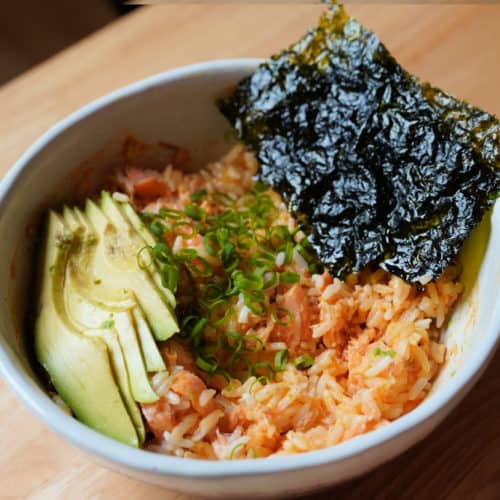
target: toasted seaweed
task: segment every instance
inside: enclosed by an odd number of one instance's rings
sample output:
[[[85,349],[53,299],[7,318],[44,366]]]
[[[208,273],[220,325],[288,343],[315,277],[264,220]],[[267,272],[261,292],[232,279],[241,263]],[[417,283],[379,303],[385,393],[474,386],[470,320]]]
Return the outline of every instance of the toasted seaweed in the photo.
[[[497,118],[418,80],[403,69],[374,34],[349,17],[341,6],[333,5],[321,17],[318,27],[311,30],[297,43],[263,63],[253,74],[241,81],[232,94],[219,102],[219,108],[235,128],[241,139],[256,153],[261,165],[258,178],[283,194],[292,212],[304,221],[309,240],[319,257],[335,276],[342,277],[373,262],[410,282],[426,283],[438,277],[456,257],[466,238],[498,196],[500,188],[500,125]]]

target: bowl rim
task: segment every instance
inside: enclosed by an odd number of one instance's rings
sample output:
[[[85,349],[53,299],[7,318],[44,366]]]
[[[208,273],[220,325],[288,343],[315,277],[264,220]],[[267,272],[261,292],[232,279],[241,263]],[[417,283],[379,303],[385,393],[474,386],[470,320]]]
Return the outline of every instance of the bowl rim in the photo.
[[[0,335],[0,374],[14,393],[34,415],[66,440],[93,455],[127,468],[147,473],[196,478],[225,478],[254,475],[265,475],[334,464],[360,455],[395,438],[441,413],[441,418],[454,407],[481,374],[497,348],[500,338],[500,296],[497,296],[495,312],[491,316],[486,330],[485,341],[479,344],[457,373],[430,399],[425,399],[418,407],[387,425],[329,448],[265,460],[252,459],[215,461],[174,457],[133,448],[98,433],[62,411],[51,399],[14,360],[16,356],[4,337]],[[163,86],[186,77],[245,70],[249,73],[263,60],[254,58],[212,60],[180,67],[150,76],[118,89],[85,105],[58,122],[36,140],[9,170],[0,183],[0,212],[14,194],[16,187],[29,167],[30,162],[59,135],[82,120],[115,102],[158,86]]]

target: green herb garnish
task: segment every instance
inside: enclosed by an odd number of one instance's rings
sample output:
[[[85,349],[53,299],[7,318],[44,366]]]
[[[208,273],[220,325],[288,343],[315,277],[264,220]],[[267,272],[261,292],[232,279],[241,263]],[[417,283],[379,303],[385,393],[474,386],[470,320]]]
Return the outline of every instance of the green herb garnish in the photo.
[[[190,200],[193,202],[197,202],[202,200],[206,197],[207,193],[208,192],[204,189],[201,189],[194,192],[190,195]]]
[[[300,276],[298,273],[294,272],[282,272],[279,277],[280,281],[280,283],[287,284],[294,284],[299,282],[300,280]]]
[[[379,347],[375,347],[373,351],[373,355],[376,356],[388,356],[392,358],[396,355],[396,352],[394,350],[390,349],[385,351],[383,350]]]
[[[294,365],[297,369],[302,370],[308,369],[309,368],[313,365],[314,359],[309,355],[305,354],[298,357],[294,359]]]
[[[275,354],[274,363],[274,369],[277,371],[281,371],[285,370],[286,367],[288,362],[289,356],[288,349],[284,349],[279,351]]]
[[[197,368],[208,375],[220,375],[226,378],[236,377],[242,380],[254,375],[262,384],[273,377],[275,372],[285,369],[288,359],[288,351],[278,351],[273,364],[258,359],[254,354],[264,349],[264,341],[255,335],[243,335],[226,327],[234,319],[236,301],[242,301],[253,316],[265,317],[271,309],[273,320],[280,326],[288,326],[294,317],[287,308],[276,307],[269,299],[269,290],[279,285],[290,285],[300,282],[301,275],[293,270],[293,250],[299,246],[307,251],[306,242],[298,241],[297,232],[282,224],[276,224],[280,209],[275,205],[266,185],[259,184],[239,198],[223,193],[200,190],[193,193],[183,211],[172,209],[162,209],[156,214],[146,212],[140,215],[159,241],[151,247],[144,247],[138,255],[138,262],[143,267],[156,263],[160,272],[162,285],[176,293],[178,305],[176,311],[181,324],[179,336],[194,354]],[[179,237],[186,239],[202,237],[199,243],[180,249],[174,254],[165,242]],[[214,215],[201,208],[199,202],[206,199],[218,205]],[[276,261],[280,251],[284,255],[278,268]]]

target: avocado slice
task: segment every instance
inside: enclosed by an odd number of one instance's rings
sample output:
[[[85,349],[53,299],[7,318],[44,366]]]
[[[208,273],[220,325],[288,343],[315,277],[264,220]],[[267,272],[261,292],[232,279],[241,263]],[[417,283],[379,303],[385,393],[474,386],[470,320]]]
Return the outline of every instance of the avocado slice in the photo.
[[[145,437],[145,430],[141,413],[132,394],[127,366],[118,333],[113,326],[103,328],[106,316],[110,314],[91,303],[81,296],[72,284],[72,277],[67,264],[66,273],[66,279],[64,291],[65,305],[68,317],[75,327],[85,335],[102,338],[108,348],[113,372],[125,405],[135,427],[139,440],[139,444],[143,444]],[[68,259],[68,263],[73,261],[86,246],[84,245],[86,235],[84,229],[80,224],[73,210],[64,206],[63,219],[74,236]]]
[[[151,277],[146,271],[140,268],[136,257],[142,247],[142,243],[135,235],[133,231],[125,231],[117,227],[100,209],[93,201],[87,200],[84,214],[93,230],[97,240],[94,257],[90,263],[90,274],[102,281],[103,288],[110,288],[115,287],[116,291],[121,289],[124,296],[134,295],[142,310],[157,340],[166,340],[179,330],[176,319],[161,295]]]
[[[131,310],[135,321],[135,325],[141,345],[147,371],[151,372],[164,371],[166,368],[143,312],[134,297],[126,302],[121,302],[123,308]],[[93,250],[92,241],[96,239],[93,230],[84,214],[77,207],[71,212],[70,217],[74,217],[73,223],[80,226],[80,230],[84,229],[84,241],[87,240],[91,243],[83,247],[85,250]],[[79,278],[76,285],[80,285],[80,288],[87,288],[92,285],[96,286],[90,299],[95,304],[97,296],[102,295],[103,291],[107,291],[101,279],[94,279],[90,280],[87,272],[85,272]],[[87,270],[93,256],[87,256],[82,259],[81,265],[75,266],[75,271],[78,275],[82,269]],[[104,308],[110,303],[102,300],[97,300],[97,304]],[[116,304],[113,304],[112,310]]]
[[[141,309],[137,306],[131,310],[135,324],[135,327],[140,340],[147,370],[149,372],[156,372],[165,371],[166,367],[157,345],[153,337],[152,333]]]
[[[110,331],[116,333],[127,368],[124,375],[120,370],[119,375],[122,380],[125,376],[129,381],[129,387],[135,401],[148,403],[156,401],[158,397],[152,388],[148,378],[143,358],[143,353],[136,334],[134,317],[129,309],[111,312],[105,309],[92,304],[88,297],[95,295],[95,288],[100,287],[98,283],[93,282],[86,288],[74,284],[75,269],[79,269],[78,255],[90,247],[85,245],[84,230],[71,210],[64,209],[64,218],[75,235],[74,251],[70,252],[65,290],[65,297],[69,315],[82,329],[90,329],[91,333],[98,336],[101,331],[105,340],[111,340],[107,344],[114,357],[118,357],[120,353],[116,352],[116,344],[111,338]],[[126,394],[127,388],[124,379],[121,386]],[[134,403],[135,410],[134,414],[138,411],[137,407]]]
[[[71,260],[68,265],[75,287],[79,290],[81,294],[86,295],[88,289],[95,285],[93,293],[88,299],[97,306],[110,311],[114,311],[118,312],[132,308],[137,302],[134,294],[130,288],[118,288],[109,280],[103,281],[99,276],[95,276],[91,271],[96,256],[97,244],[99,239],[94,229],[83,212],[76,208],[72,211],[80,226],[79,231],[83,231],[83,235],[81,239],[81,248],[77,258]]]
[[[126,230],[134,230],[141,239],[144,245],[153,246],[157,243],[155,238],[138,216],[136,212],[130,204],[116,201],[109,192],[103,191],[101,195],[101,208],[117,226]],[[173,292],[168,288],[163,285],[159,271],[155,263],[147,268],[159,290],[164,296],[172,310],[175,310],[176,304],[176,300]]]
[[[59,215],[51,211],[48,217],[47,233],[42,262],[41,290],[35,329],[35,348],[36,356],[49,375],[54,387],[79,420],[96,430],[114,439],[135,447],[139,447],[139,438],[134,425],[125,405],[114,377],[107,348],[102,338],[85,335],[75,327],[69,319],[65,307],[64,290],[66,279],[66,270],[70,249],[74,236]]]

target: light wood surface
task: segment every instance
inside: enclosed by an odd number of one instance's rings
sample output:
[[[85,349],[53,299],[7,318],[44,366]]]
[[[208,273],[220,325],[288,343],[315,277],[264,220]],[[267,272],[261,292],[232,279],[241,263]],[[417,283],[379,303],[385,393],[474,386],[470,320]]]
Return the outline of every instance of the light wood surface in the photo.
[[[310,5],[239,5],[227,3],[218,5],[176,5],[144,8],[97,33],[23,75],[0,89],[0,174],[4,173],[33,140],[58,120],[90,100],[142,77],[180,65],[216,58],[265,56],[297,39],[308,27],[314,24],[322,7]],[[444,499],[500,499],[500,353],[469,396],[430,437],[404,455],[363,477],[323,494],[322,498],[408,499],[413,498]],[[402,64],[413,73],[500,116],[500,5],[358,5],[351,5],[349,10],[365,24],[375,30]],[[4,384],[0,381],[0,497],[67,499],[80,498],[111,498],[184,499],[188,497],[147,485],[103,469],[41,425],[17,400]]]

